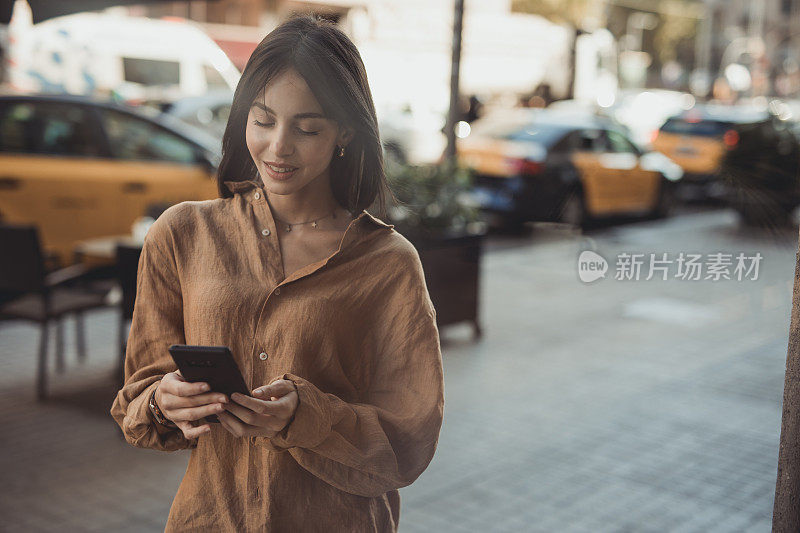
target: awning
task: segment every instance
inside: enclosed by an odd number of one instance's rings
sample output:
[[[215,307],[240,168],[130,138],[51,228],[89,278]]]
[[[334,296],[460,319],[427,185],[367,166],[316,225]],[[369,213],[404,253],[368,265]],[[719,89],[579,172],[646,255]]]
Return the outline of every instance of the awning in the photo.
[[[99,10],[109,7],[118,6],[150,4],[176,4],[174,0],[76,0],[72,1],[50,0],[28,0],[32,13],[34,24],[52,18],[79,12]],[[0,24],[9,24],[15,0],[0,0]],[[187,4],[192,0],[186,0]]]

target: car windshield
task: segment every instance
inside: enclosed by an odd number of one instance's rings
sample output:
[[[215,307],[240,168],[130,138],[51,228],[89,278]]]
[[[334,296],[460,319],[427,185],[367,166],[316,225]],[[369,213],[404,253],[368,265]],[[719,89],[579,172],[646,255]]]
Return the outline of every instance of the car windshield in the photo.
[[[550,146],[559,140],[570,130],[567,126],[550,121],[532,119],[529,115],[524,117],[516,116],[512,117],[492,118],[487,117],[476,122],[472,130],[475,135],[482,137],[522,142],[535,142],[543,146]]]
[[[535,142],[543,146],[547,147],[552,145],[559,140],[570,131],[570,129],[560,125],[545,123],[532,123],[520,128],[518,127],[497,137],[507,140],[525,142]]]
[[[164,113],[147,107],[141,106],[135,110],[140,114],[171,129],[214,154],[221,155],[221,140],[206,132],[200,128],[192,125],[172,116],[168,113]]]
[[[715,137],[721,137],[726,131],[732,127],[732,123],[709,120],[688,120],[674,117],[667,120],[660,130],[666,133],[671,133],[689,135]]]

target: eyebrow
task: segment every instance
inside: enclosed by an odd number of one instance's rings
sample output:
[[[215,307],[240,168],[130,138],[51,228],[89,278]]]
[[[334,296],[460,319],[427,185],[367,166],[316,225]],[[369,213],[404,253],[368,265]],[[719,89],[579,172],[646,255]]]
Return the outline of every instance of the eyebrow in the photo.
[[[294,119],[311,118],[328,118],[323,115],[319,113],[311,112],[306,112],[304,113],[299,113],[294,115]],[[259,102],[254,102],[250,107],[257,107],[269,113],[276,115],[276,113],[270,108]]]

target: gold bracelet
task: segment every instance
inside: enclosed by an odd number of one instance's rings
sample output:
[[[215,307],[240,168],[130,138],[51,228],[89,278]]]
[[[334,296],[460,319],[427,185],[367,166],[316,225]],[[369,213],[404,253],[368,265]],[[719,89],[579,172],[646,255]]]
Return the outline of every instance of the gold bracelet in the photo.
[[[150,397],[149,402],[149,408],[155,420],[160,424],[167,427],[174,428],[178,426],[173,422],[164,416],[157,403],[155,398],[155,394],[158,387],[158,385],[153,391]]]

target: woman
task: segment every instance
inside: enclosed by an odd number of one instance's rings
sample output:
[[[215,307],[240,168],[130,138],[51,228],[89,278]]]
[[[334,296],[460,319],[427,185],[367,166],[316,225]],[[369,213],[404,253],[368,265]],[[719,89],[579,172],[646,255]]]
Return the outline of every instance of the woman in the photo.
[[[399,488],[411,484],[432,461],[443,416],[443,377],[436,317],[416,250],[402,235],[364,209],[377,201],[383,210],[385,181],[375,112],[362,60],[352,42],[331,24],[304,15],[286,21],[267,36],[253,52],[237,88],[225,134],[218,178],[221,199],[184,202],[169,208],[148,231],[140,260],[136,303],[127,350],[124,385],[110,411],[132,445],[163,450],[192,449],[187,471],[172,505],[166,531],[397,531],[399,512]],[[166,349],[173,344],[222,345],[229,346],[253,394],[225,396],[182,378]],[[211,425],[203,419],[216,413],[221,423]]]

